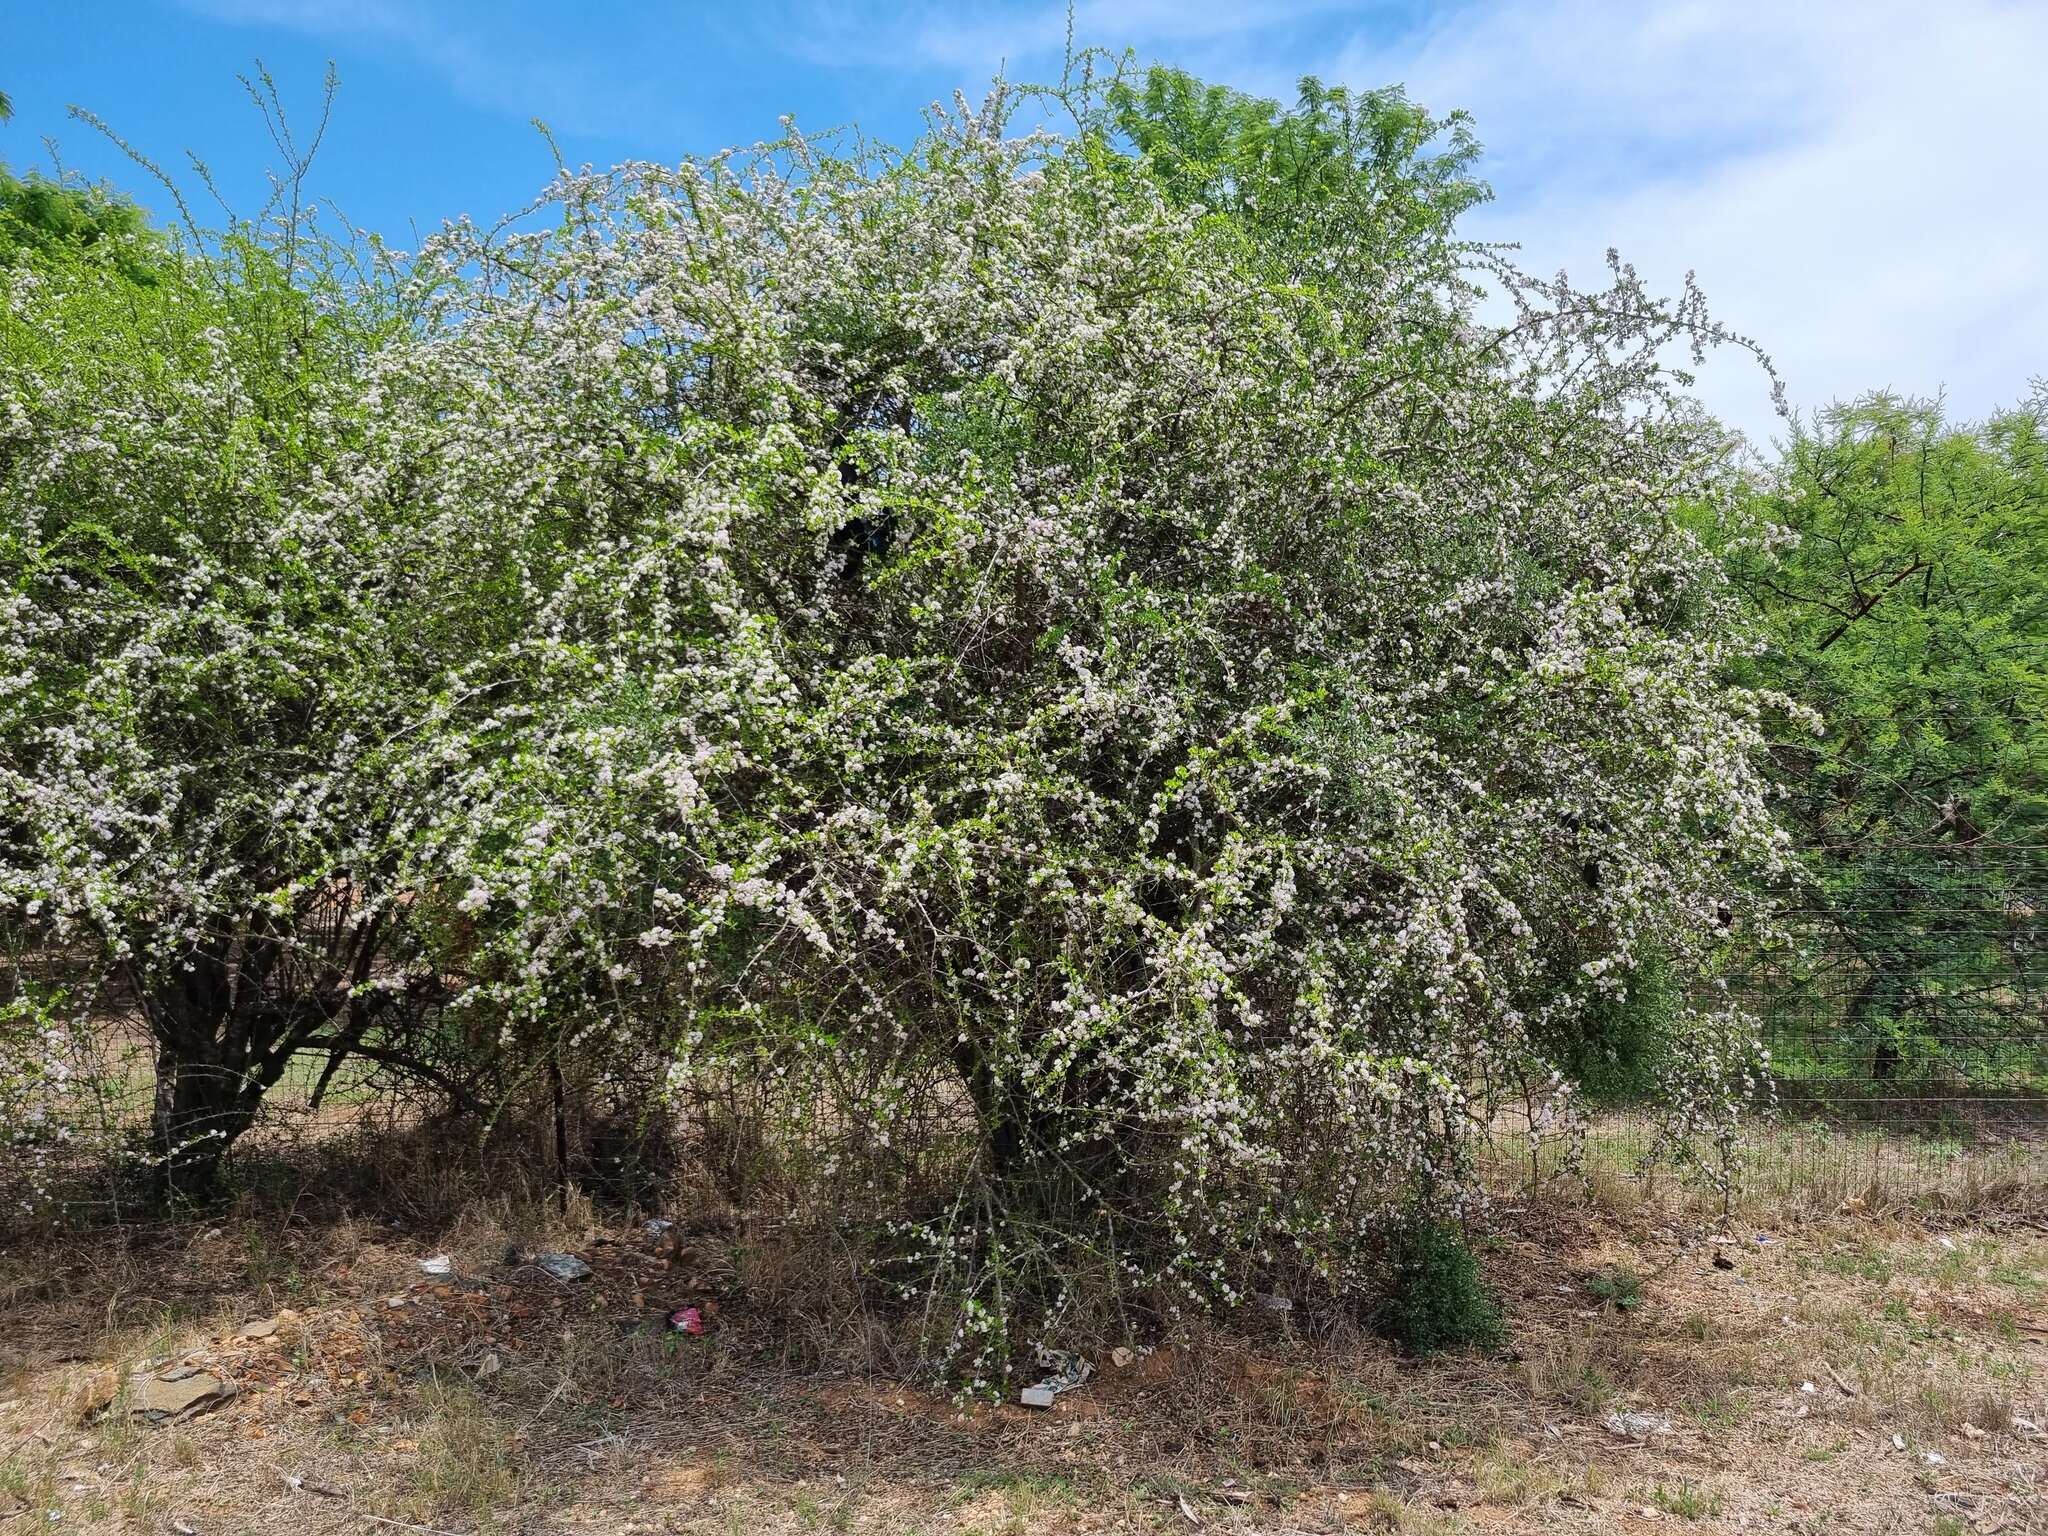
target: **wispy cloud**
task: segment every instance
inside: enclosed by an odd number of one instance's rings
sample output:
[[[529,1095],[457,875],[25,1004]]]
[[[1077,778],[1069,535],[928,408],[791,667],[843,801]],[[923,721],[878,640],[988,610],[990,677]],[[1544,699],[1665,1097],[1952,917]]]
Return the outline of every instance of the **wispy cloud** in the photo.
[[[512,6],[463,3],[430,6],[406,0],[177,0],[184,9],[209,19],[244,26],[277,28],[336,43],[369,42],[408,56],[441,80],[465,104],[521,120],[537,116],[569,134],[620,134],[648,128],[666,116],[665,98],[645,70],[630,67],[638,49],[618,47],[624,39],[576,29],[566,7],[537,18]]]
[[[1361,15],[1396,7],[1359,0],[1240,0],[1237,4],[1202,0],[1077,0],[1070,15],[1066,4],[1009,0],[963,0],[954,4],[908,7],[865,0],[771,0],[763,12],[763,36],[824,66],[892,65],[961,71],[963,85],[979,83],[1001,64],[1017,72],[1058,65],[1070,35],[1077,46],[1133,47],[1153,53],[1170,53],[1179,63],[1235,52],[1242,66],[1247,43],[1269,58],[1289,42],[1307,43],[1307,32],[1319,28],[1324,36],[1358,25]]]

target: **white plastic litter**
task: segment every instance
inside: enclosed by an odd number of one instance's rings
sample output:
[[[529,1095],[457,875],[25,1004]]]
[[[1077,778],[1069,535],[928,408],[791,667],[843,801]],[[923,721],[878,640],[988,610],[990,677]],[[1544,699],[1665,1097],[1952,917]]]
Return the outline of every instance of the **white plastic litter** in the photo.
[[[1659,1415],[1641,1412],[1610,1412],[1605,1419],[1605,1425],[1613,1433],[1634,1438],[1645,1438],[1673,1433],[1673,1427],[1669,1419]]]

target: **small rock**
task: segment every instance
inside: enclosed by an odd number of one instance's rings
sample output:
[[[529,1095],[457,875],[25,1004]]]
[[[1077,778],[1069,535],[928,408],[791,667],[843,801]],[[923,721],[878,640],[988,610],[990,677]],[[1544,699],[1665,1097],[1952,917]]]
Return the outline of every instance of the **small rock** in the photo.
[[[232,1392],[220,1378],[192,1367],[173,1374],[155,1375],[139,1372],[128,1379],[128,1407],[131,1412],[153,1420],[160,1420],[203,1411],[225,1400]]]
[[[418,1268],[428,1276],[445,1277],[453,1274],[452,1257],[445,1253],[418,1260]]]
[[[1134,1362],[1135,1356],[1130,1348],[1123,1346],[1113,1348],[1110,1355],[1111,1363],[1119,1369],[1128,1367]]]
[[[479,1378],[486,1378],[497,1373],[501,1368],[501,1362],[499,1356],[493,1352],[485,1355],[479,1362],[474,1373]]]
[[[1047,1409],[1052,1407],[1056,1398],[1055,1392],[1050,1388],[1043,1385],[1036,1385],[1023,1388],[1020,1393],[1020,1401],[1023,1406]]]
[[[82,1425],[98,1418],[111,1406],[120,1389],[120,1378],[117,1371],[109,1367],[92,1374],[72,1392],[69,1402],[73,1423]]]
[[[279,1322],[275,1317],[248,1322],[239,1330],[237,1338],[248,1341],[258,1341],[274,1337],[278,1330]]]
[[[1905,1440],[1901,1434],[1895,1433],[1892,1437],[1892,1445],[1894,1450],[1903,1452],[1906,1448]]]
[[[1259,1305],[1265,1310],[1284,1313],[1292,1311],[1294,1304],[1290,1297],[1274,1294],[1258,1296]]]

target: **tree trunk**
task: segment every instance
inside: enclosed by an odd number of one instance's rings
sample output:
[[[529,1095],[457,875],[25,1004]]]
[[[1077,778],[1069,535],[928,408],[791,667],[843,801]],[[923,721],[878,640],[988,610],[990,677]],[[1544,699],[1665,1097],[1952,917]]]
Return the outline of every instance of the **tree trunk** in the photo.
[[[176,1204],[202,1203],[217,1194],[227,1151],[253,1122],[260,1098],[241,1076],[217,1060],[191,1054],[170,1043],[158,1043],[151,1141],[158,1164],[156,1182],[161,1198]]]

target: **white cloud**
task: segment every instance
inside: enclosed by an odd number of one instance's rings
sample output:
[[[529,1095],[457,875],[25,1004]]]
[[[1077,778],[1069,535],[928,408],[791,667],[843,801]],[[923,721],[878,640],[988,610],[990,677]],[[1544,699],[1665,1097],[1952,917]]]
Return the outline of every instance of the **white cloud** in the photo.
[[[1618,0],[1548,0],[1511,8],[1464,6],[1443,13],[1421,40],[1347,46],[1333,77],[1405,79],[1420,100],[1473,110],[1503,197],[1474,221],[1477,233],[1521,241],[1529,266],[1594,274],[1605,248],[1614,244],[1654,283],[1670,289],[1694,269],[1721,319],[1759,339],[1784,374],[1794,404],[1809,407],[1883,386],[1921,395],[1945,389],[1956,412],[1974,417],[2017,400],[2048,366],[2048,208],[2039,189],[2039,157],[2048,140],[2048,7],[1969,0],[1930,5],[1880,0],[1806,0],[1794,5],[1695,2],[1651,7]],[[1765,438],[1777,427],[1758,371],[1727,356],[1703,373],[1700,394],[1727,420]]]

